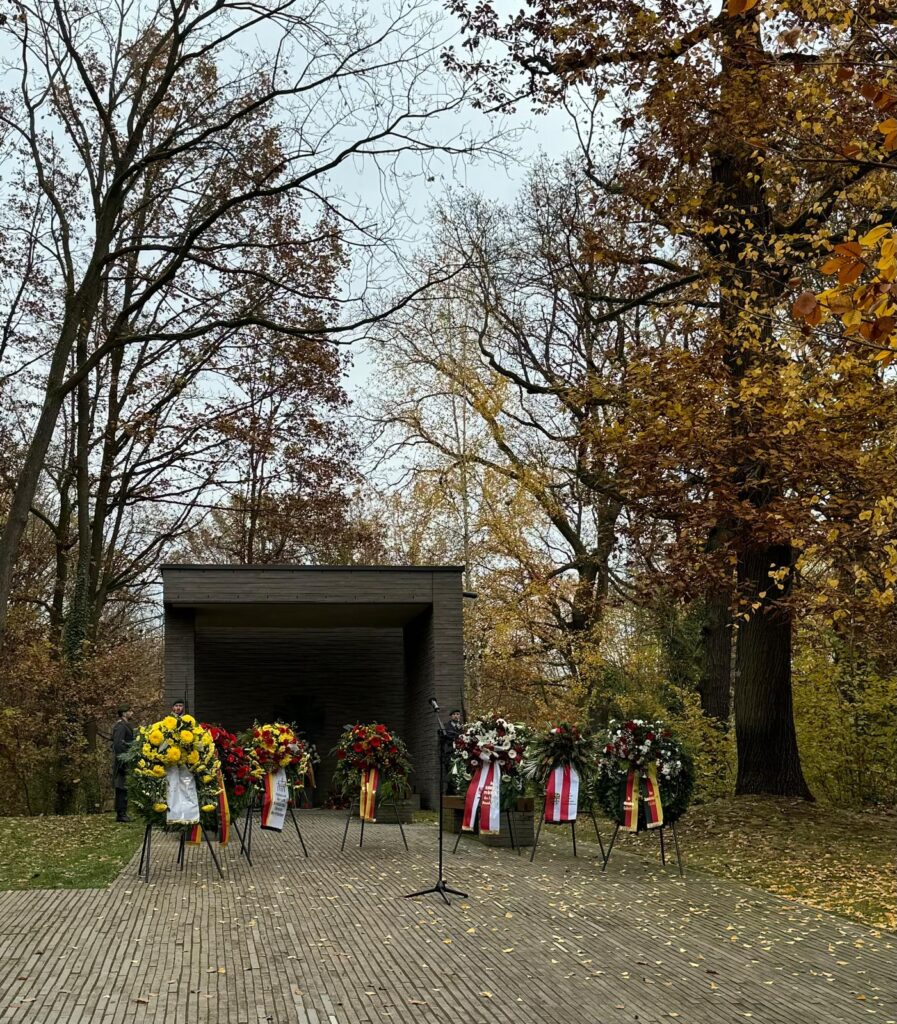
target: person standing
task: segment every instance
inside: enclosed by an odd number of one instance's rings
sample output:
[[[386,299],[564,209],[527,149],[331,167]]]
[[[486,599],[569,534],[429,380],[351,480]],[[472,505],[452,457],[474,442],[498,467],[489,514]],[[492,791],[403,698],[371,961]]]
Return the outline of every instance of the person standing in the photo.
[[[134,737],[133,714],[129,705],[121,705],[118,709],[118,719],[115,724],[112,731],[113,773],[113,784],[115,800],[116,822],[129,823],[132,819],[127,815],[128,803],[126,772],[125,766],[118,757],[127,750]]]

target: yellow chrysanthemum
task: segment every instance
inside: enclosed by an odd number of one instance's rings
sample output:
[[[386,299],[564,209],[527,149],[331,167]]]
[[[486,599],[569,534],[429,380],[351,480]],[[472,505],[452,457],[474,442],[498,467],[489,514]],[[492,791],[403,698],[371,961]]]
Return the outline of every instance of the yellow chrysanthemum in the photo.
[[[192,765],[196,765],[199,761],[199,753],[194,750],[187,755],[186,760],[187,764]]]
[[[163,733],[158,728],[154,728],[149,733],[148,738],[150,743],[155,746],[159,746],[162,742],[164,738]]]
[[[195,738],[193,732],[185,729],[180,732],[180,739],[183,744],[188,745],[192,744]]]
[[[168,762],[173,764],[179,762],[181,758],[181,751],[179,747],[174,745],[167,749],[166,754],[166,759]]]
[[[163,726],[168,730],[172,730],[176,728],[177,724],[177,719],[173,716],[170,715],[165,717],[162,721]]]
[[[189,726],[192,726],[196,724],[196,721],[194,717],[188,714],[181,715],[181,722]]]
[[[158,802],[153,805],[153,810],[159,812],[163,812],[167,810],[167,804],[163,802]]]
[[[210,775],[204,775],[202,778],[203,784],[207,784],[212,782],[212,776]]]
[[[287,756],[281,758],[280,763],[281,767],[285,767],[290,764],[291,758],[288,754]]]
[[[201,807],[203,812],[211,812],[215,810],[215,804],[206,804]]]
[[[163,777],[165,774],[165,768],[161,765],[158,764],[153,766],[152,770],[152,774],[157,777]]]

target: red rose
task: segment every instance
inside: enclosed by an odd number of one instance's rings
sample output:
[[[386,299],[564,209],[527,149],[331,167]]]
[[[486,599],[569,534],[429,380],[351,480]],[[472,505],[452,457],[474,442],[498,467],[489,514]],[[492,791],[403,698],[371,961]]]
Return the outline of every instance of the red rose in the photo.
[[[364,745],[359,742],[354,743],[352,748],[354,752],[359,753],[364,753]]]
[[[375,728],[375,731],[382,734],[386,732],[386,727],[382,724],[377,724]]]
[[[234,786],[234,792],[236,796],[242,796],[245,792],[245,787],[239,784]]]
[[[381,746],[381,740],[375,737],[370,740],[370,746],[376,749]]]
[[[397,755],[398,753],[398,748],[394,746],[393,746],[389,749],[389,753],[392,755]]]
[[[338,750],[336,755],[338,760],[344,760],[346,755],[345,751],[341,750]]]

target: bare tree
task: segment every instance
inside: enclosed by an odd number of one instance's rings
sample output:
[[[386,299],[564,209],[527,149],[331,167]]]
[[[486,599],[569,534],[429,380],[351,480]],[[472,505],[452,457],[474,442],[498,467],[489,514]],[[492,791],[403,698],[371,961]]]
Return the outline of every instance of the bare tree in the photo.
[[[63,405],[74,392],[79,431],[90,423],[88,382],[95,368],[120,348],[150,344],[201,345],[212,335],[253,328],[313,339],[359,330],[385,311],[347,297],[341,318],[296,316],[296,302],[316,303],[293,277],[308,236],[297,246],[295,232],[268,232],[271,208],[286,207],[308,227],[319,223],[347,238],[354,257],[374,259],[385,238],[375,222],[340,204],[327,178],[348,163],[396,175],[405,156],[422,160],[438,149],[457,154],[472,147],[465,137],[435,143],[430,126],[464,100],[435,77],[434,45],[425,8],[402,0],[382,19],[329,8],[313,0],[281,0],[272,4],[228,2],[107,2],[85,8],[69,0],[18,2],[0,28],[7,53],[0,121],[7,191],[16,194],[15,220],[5,225],[19,251],[30,255],[15,268],[21,283],[8,287],[3,378],[29,374],[34,409],[0,541],[0,633],[3,637],[14,565]],[[76,471],[79,517],[88,516],[84,462]]]

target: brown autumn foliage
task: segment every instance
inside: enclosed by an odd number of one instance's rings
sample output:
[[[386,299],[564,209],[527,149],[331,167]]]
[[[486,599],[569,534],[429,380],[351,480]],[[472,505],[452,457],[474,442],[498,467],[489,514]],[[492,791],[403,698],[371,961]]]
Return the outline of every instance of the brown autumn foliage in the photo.
[[[664,325],[674,344],[644,365],[643,412],[649,503],[654,479],[669,481],[660,502],[673,520],[673,549],[679,565],[716,564],[716,581],[702,586],[708,616],[704,639],[708,688],[727,692],[733,635],[735,668],[734,713],[739,755],[738,791],[809,795],[800,767],[792,715],[791,668],[795,615],[809,565],[828,556],[821,546],[836,540],[829,589],[864,587],[865,514],[892,493],[888,459],[894,445],[888,382],[877,368],[859,365],[847,346],[805,338],[791,322],[790,308],[806,262],[892,218],[895,173],[890,132],[875,128],[893,107],[895,20],[887,5],[859,3],[732,3],[714,6],[698,0],[650,9],[616,0],[565,3],[543,0],[505,19],[488,3],[472,6],[457,0],[467,53],[446,58],[480,84],[483,105],[509,107],[524,98],[548,107],[583,96],[589,105],[612,118],[612,161],[596,159],[602,133],[584,159],[593,188],[593,258],[634,270],[605,298],[621,314],[637,308]],[[655,543],[657,515],[637,525],[637,540]],[[877,593],[891,570],[885,565],[871,587]],[[843,436],[842,408],[857,418]],[[893,593],[885,586],[883,614],[889,614]]]

